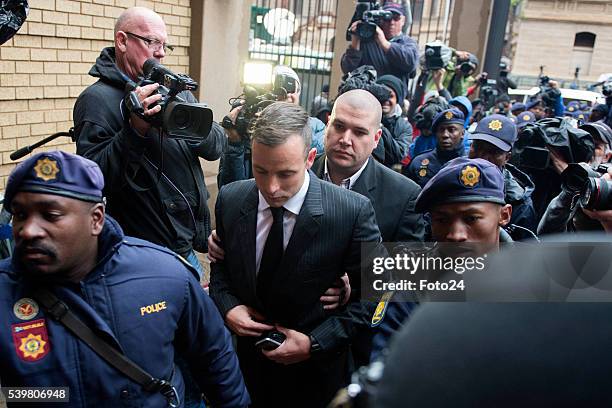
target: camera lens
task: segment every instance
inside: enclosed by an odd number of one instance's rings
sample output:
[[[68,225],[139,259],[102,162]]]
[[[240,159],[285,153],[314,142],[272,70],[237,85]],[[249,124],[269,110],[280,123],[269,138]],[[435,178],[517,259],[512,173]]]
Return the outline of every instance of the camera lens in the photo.
[[[176,127],[177,128],[182,130],[188,128],[191,122],[191,117],[189,109],[179,107],[174,110],[172,118]]]
[[[588,186],[587,187],[581,198],[581,203],[584,208],[591,210],[605,210],[612,209],[612,181],[601,178],[589,178]]]

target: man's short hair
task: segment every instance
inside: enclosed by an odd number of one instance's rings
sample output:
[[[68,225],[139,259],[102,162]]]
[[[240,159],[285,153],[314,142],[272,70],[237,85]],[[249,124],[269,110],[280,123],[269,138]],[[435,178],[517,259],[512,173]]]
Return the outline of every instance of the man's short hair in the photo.
[[[301,106],[288,102],[275,102],[265,108],[261,113],[254,123],[252,129],[252,140],[267,146],[275,146],[283,144],[293,135],[298,135],[303,139],[306,153],[310,150],[312,135],[312,130],[308,122],[309,118],[308,114]]]

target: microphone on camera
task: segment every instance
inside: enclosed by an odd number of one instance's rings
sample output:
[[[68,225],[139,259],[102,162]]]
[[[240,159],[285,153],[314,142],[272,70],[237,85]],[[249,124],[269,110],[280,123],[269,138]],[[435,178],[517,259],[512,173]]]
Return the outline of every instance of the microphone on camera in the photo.
[[[162,77],[166,75],[174,76],[175,74],[169,69],[163,65],[159,63],[156,59],[150,58],[145,61],[143,65],[143,72],[145,76],[154,80],[158,80],[158,77]]]

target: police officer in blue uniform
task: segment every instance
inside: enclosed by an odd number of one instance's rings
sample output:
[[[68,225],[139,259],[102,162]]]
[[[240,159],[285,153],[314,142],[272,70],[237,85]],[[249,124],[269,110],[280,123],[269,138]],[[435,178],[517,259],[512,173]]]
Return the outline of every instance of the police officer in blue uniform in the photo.
[[[427,183],[417,198],[415,210],[419,212],[429,212],[431,216],[433,240],[439,243],[462,243],[479,244],[473,248],[486,253],[498,250],[501,243],[508,239],[501,228],[509,223],[513,207],[505,203],[504,178],[499,168],[488,160],[461,157],[451,161]],[[389,303],[387,309],[377,308],[378,315],[373,316],[372,325],[378,325],[378,330],[374,337],[371,357],[372,361],[382,357],[391,337],[408,319],[418,307],[416,303],[401,301],[405,298],[396,293],[395,302]],[[434,247],[426,255],[435,257],[438,249]]]
[[[462,111],[456,108],[451,108],[438,113],[435,117],[432,124],[432,131],[436,136],[436,147],[430,150],[416,156],[407,167],[404,168],[403,173],[422,187],[449,161],[455,158],[467,155],[463,141],[465,131],[464,127],[465,117]]]
[[[0,261],[0,375],[3,386],[69,387],[69,403],[61,406],[82,407],[182,406],[184,389],[183,374],[174,364],[175,355],[181,355],[188,363],[193,376],[214,407],[243,407],[250,402],[228,332],[214,304],[200,286],[194,269],[171,251],[146,241],[125,236],[116,221],[106,215],[103,195],[104,179],[97,164],[82,157],[57,151],[37,154],[20,164],[10,175],[5,193],[5,205],[13,215],[13,227],[16,246],[14,257]],[[70,311],[106,343],[126,356],[137,366],[155,378],[169,382],[172,389],[170,397],[142,386],[112,366],[61,322],[50,318],[49,310],[40,296],[41,287],[67,305]]]
[[[514,144],[517,139],[517,127],[511,119],[505,115],[493,114],[482,119],[470,136],[473,141],[469,154],[469,158],[482,158],[498,166],[503,173],[505,186],[505,198],[507,203],[512,205],[512,239],[517,240],[528,239],[532,238],[536,231],[538,222],[532,200],[531,195],[535,189],[535,185],[527,174],[523,172],[508,162],[511,156],[511,152]],[[534,117],[532,112],[524,112],[517,118],[527,124]]]

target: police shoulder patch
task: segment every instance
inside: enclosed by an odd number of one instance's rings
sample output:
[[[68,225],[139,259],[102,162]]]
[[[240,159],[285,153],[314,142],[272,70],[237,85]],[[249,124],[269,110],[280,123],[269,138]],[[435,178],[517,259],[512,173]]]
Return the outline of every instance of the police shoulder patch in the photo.
[[[34,362],[39,360],[46,356],[50,350],[50,344],[47,331],[45,319],[40,319],[29,322],[11,325],[11,332],[16,353],[20,359],[29,362]]]

